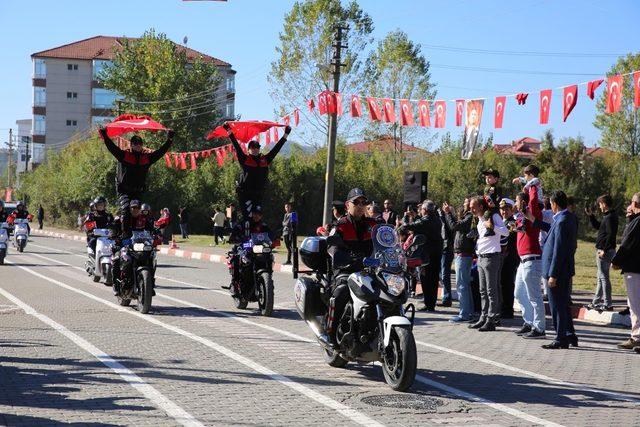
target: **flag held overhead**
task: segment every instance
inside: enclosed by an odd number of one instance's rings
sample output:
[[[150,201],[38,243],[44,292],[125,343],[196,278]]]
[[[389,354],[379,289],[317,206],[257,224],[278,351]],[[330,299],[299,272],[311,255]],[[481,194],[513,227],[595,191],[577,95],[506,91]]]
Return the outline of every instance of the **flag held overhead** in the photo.
[[[237,139],[242,142],[248,142],[260,133],[265,132],[274,127],[284,127],[286,125],[271,121],[229,121],[228,123]],[[207,135],[207,141],[216,138],[227,137],[227,132],[223,126],[218,126]]]
[[[105,126],[108,137],[114,137],[122,135],[126,133],[142,131],[164,131],[169,130],[161,124],[153,120],[148,116],[140,116],[129,114],[124,114],[117,117],[110,123]]]

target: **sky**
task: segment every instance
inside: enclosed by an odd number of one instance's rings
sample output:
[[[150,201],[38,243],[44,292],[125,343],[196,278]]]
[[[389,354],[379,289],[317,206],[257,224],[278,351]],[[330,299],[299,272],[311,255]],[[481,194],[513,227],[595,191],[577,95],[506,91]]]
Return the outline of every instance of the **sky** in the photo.
[[[595,102],[586,97],[584,86],[579,87],[578,103],[566,123],[562,123],[561,90],[554,90],[549,126],[538,124],[538,90],[584,82],[605,74],[615,62],[617,55],[640,51],[640,2],[634,0],[500,1],[360,0],[360,5],[373,18],[376,40],[382,39],[388,32],[398,29],[405,31],[411,40],[422,45],[422,53],[431,64],[431,77],[441,99],[487,98],[480,133],[486,136],[493,131],[495,143],[506,143],[525,136],[539,137],[550,127],[558,137],[582,135],[588,146],[597,145],[600,133],[592,124],[596,114]],[[189,47],[231,63],[236,71],[236,113],[247,119],[272,119],[275,106],[269,95],[267,78],[285,16],[294,0],[231,0],[224,2],[167,0],[90,2],[65,0],[28,2],[13,0],[3,0],[0,4],[0,51],[4,55],[0,81],[0,142],[6,142],[9,128],[16,128],[16,119],[31,118],[32,90],[32,53],[97,35],[128,36],[135,37],[152,27],[178,43],[187,35]],[[507,100],[503,129],[493,129],[494,96],[530,92],[526,106],[517,106],[514,99]],[[448,103],[447,131],[457,135],[462,130],[454,125],[453,104]]]

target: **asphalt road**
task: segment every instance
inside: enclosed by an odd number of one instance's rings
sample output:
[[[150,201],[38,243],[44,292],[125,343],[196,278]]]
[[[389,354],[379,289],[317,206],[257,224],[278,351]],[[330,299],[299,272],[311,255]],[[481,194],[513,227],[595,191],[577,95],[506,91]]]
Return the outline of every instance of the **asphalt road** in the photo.
[[[235,310],[227,291],[220,288],[229,278],[225,265],[160,256],[157,274],[157,291],[151,315],[141,315],[132,307],[119,307],[109,287],[93,283],[83,270],[85,248],[83,243],[38,236],[32,237],[24,254],[10,253],[6,265],[0,267],[0,425],[54,425],[60,422],[81,425],[384,425],[402,426],[445,425],[640,425],[640,356],[616,349],[615,344],[629,336],[626,330],[577,323],[580,348],[554,351],[542,350],[540,340],[527,341],[512,334],[521,321],[506,322],[495,332],[483,333],[447,322],[453,311],[417,314],[414,331],[418,347],[418,378],[409,393],[395,393],[385,385],[380,366],[349,364],[345,370],[327,367],[311,332],[299,318],[293,305],[293,280],[289,274],[275,273],[276,309],[272,318],[259,317],[254,303],[246,310]]]

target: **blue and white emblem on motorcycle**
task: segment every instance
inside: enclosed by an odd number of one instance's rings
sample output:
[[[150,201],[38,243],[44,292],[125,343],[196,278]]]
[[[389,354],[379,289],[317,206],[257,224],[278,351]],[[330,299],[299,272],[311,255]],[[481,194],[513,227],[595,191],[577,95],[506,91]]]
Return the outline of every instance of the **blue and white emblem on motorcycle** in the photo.
[[[397,242],[397,237],[395,232],[393,228],[389,226],[379,226],[376,232],[376,239],[382,246],[390,248],[396,246]]]

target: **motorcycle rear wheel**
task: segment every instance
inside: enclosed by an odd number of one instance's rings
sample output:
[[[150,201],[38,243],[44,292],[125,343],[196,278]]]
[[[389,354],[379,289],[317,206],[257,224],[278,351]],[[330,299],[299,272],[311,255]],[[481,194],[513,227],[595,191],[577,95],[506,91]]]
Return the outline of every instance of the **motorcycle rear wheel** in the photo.
[[[413,334],[410,329],[402,327],[396,327],[392,329],[389,345],[382,356],[382,367],[386,383],[395,391],[405,391],[410,388],[414,381],[416,373],[417,363],[417,352]]]
[[[137,303],[138,309],[142,314],[146,314],[150,311],[152,299],[153,287],[153,280],[148,270],[145,269],[138,272],[138,276],[139,290],[137,299],[138,305]]]
[[[105,279],[105,286],[112,286],[113,282],[113,278],[112,265],[108,264],[104,264],[103,271]]]
[[[348,364],[348,360],[341,357],[337,352],[333,350],[323,349],[323,356],[326,363],[330,366],[338,368],[344,368]]]
[[[233,298],[235,307],[238,309],[246,309],[248,304],[248,301],[245,299],[241,297],[238,297],[234,296]]]

